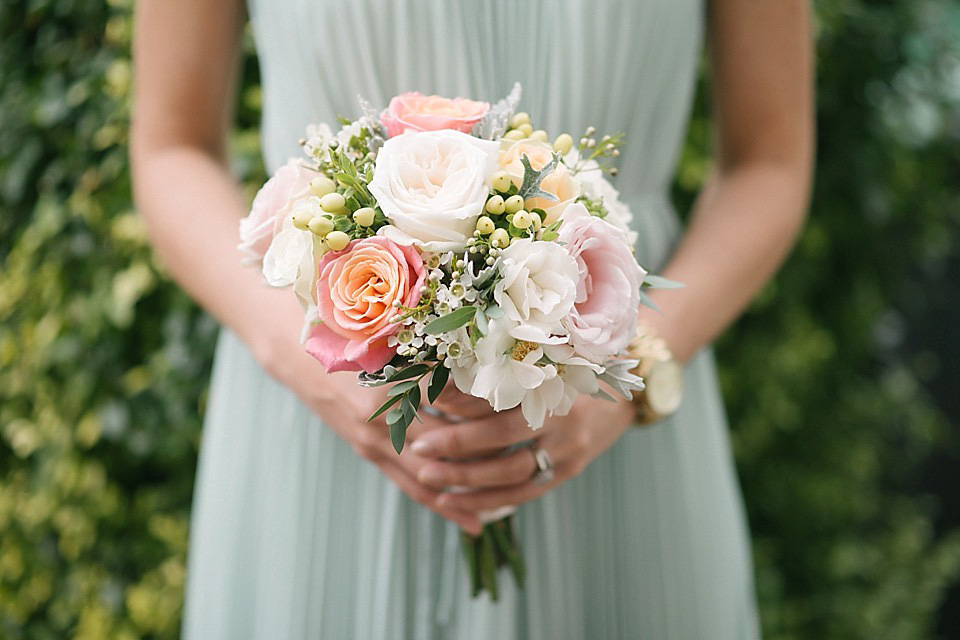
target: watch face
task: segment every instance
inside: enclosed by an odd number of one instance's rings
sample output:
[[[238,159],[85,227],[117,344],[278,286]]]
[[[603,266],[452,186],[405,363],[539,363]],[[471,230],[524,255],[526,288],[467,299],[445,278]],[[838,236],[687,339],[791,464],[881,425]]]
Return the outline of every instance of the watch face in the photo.
[[[655,363],[650,370],[645,378],[646,390],[646,398],[651,410],[660,415],[665,416],[669,415],[676,411],[682,398],[683,388],[683,371],[681,366],[672,360]]]

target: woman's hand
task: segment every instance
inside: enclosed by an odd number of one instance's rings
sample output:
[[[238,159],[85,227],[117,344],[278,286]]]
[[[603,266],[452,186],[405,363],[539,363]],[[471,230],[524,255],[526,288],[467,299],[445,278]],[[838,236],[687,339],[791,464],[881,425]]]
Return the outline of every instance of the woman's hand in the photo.
[[[365,388],[358,386],[355,373],[324,373],[319,363],[303,351],[302,346],[295,340],[298,333],[292,326],[279,332],[267,349],[254,348],[257,358],[272,375],[288,387],[315,413],[362,457],[374,464],[412,499],[477,536],[484,526],[474,513],[449,506],[441,506],[438,501],[442,492],[421,482],[418,477],[424,466],[431,463],[431,459],[415,453],[407,445],[399,456],[392,444],[383,414],[370,422],[366,420],[385,402],[387,387]],[[420,412],[423,423],[415,421],[408,431],[408,443],[419,434],[434,430],[442,430],[448,423]]]
[[[532,431],[518,410],[507,411],[487,417],[418,433],[408,446],[411,451],[427,460],[416,473],[419,481],[435,490],[453,486],[466,488],[472,491],[444,493],[437,499],[437,506],[463,513],[477,513],[533,500],[579,474],[597,457],[616,442],[632,423],[634,416],[633,406],[625,400],[614,402],[583,395],[576,402],[568,415],[549,418],[540,430]],[[537,466],[532,450],[525,447],[498,457],[474,459],[531,439],[535,447],[546,450],[554,465],[554,478],[547,484],[539,485],[532,482]]]

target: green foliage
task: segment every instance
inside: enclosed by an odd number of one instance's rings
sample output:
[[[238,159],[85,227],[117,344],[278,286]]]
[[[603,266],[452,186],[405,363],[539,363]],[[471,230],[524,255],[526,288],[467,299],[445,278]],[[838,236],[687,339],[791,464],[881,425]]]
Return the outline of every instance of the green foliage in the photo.
[[[947,423],[923,389],[932,354],[913,354],[903,345],[907,314],[925,304],[916,282],[941,272],[947,260],[960,256],[959,148],[956,115],[960,110],[956,73],[960,66],[960,5],[941,1],[872,3],[854,2],[818,3],[818,151],[816,184],[809,222],[787,266],[719,345],[722,381],[734,432],[734,444],[753,533],[765,638],[927,638],[944,589],[960,572],[960,530],[938,539],[932,531],[936,502],[909,489],[926,455],[948,443]],[[680,200],[689,204],[706,171],[707,109],[701,101],[678,179]]]
[[[0,638],[174,638],[178,636],[190,495],[215,326],[172,284],[151,256],[141,222],[131,209],[128,158],[130,1],[8,0],[0,4],[0,503]],[[755,540],[759,592],[767,638],[926,638],[942,593],[960,572],[960,533],[936,537],[931,524],[937,505],[909,488],[922,461],[945,442],[945,421],[923,391],[930,356],[916,357],[903,344],[904,317],[924,304],[916,284],[956,257],[960,219],[956,73],[960,66],[960,9],[946,0],[867,2],[847,1],[818,4],[820,161],[812,216],[792,259],[719,347],[738,460]],[[247,51],[234,147],[235,170],[252,185],[263,178],[257,151],[259,100],[255,59]],[[709,128],[702,94],[677,179],[676,199],[685,209],[707,173]]]

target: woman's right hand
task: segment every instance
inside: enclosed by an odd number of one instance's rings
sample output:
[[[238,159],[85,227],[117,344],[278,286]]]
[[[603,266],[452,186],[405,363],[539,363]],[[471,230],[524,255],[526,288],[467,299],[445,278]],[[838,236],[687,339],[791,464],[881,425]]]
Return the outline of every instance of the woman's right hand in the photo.
[[[407,447],[398,455],[392,444],[384,414],[371,421],[366,420],[386,401],[386,387],[366,388],[358,386],[355,373],[325,373],[320,363],[307,354],[297,340],[298,331],[292,329],[288,332],[277,331],[270,346],[254,345],[254,351],[262,366],[275,378],[288,387],[316,414],[363,458],[373,463],[413,500],[473,534],[479,534],[484,526],[475,514],[437,506],[437,501],[443,492],[420,482],[417,477],[421,469],[432,460],[416,454]],[[408,431],[408,441],[412,441],[420,431],[447,427],[450,423],[420,411],[422,424],[415,421]]]

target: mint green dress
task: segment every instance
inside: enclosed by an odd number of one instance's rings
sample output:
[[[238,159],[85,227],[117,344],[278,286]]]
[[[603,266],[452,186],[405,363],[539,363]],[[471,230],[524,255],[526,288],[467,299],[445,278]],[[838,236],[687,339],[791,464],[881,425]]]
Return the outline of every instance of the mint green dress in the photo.
[[[517,524],[530,575],[524,592],[516,590],[508,572],[501,575],[501,601],[471,598],[456,527],[416,504],[261,369],[245,346],[226,330],[218,345],[202,442],[191,530],[183,636],[189,640],[374,640],[735,639],[758,637],[749,540],[713,360],[706,350],[687,366],[687,393],[678,414],[658,426],[629,432],[581,475],[518,511]],[[262,145],[269,170],[300,152],[297,143],[308,123],[358,115],[357,94],[380,106],[404,90],[496,101],[518,80],[523,84],[522,109],[532,114],[539,128],[576,133],[593,124],[599,131],[627,133],[617,186],[632,208],[639,237],[637,256],[653,268],[665,261],[681,230],[667,195],[688,120],[706,16],[701,0],[249,0],[260,59],[264,97]]]

